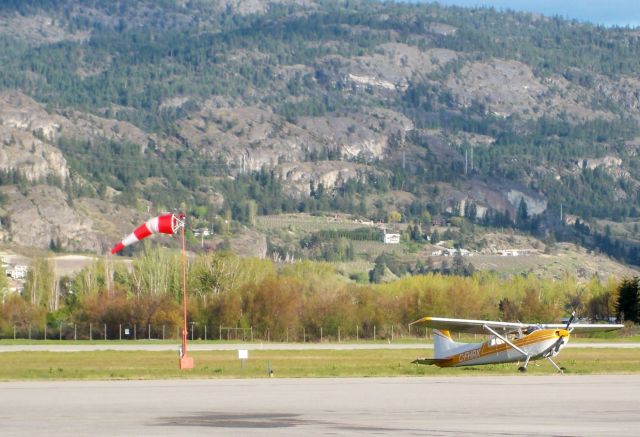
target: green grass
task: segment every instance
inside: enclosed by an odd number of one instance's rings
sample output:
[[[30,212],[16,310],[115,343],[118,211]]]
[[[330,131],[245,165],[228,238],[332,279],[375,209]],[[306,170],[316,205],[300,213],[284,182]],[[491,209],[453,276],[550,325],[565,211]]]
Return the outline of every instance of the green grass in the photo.
[[[404,350],[373,350],[339,351],[314,350],[310,351],[249,351],[249,358],[242,369],[236,351],[220,351],[192,352],[196,367],[188,371],[179,371],[177,352],[132,352],[110,351],[74,352],[30,352],[0,353],[0,380],[75,380],[98,379],[161,379],[184,378],[267,378],[269,364],[274,372],[274,377],[344,377],[407,376],[434,376],[509,375],[518,374],[516,364],[506,364],[446,369],[412,364],[412,360],[420,356],[429,356],[432,351]],[[566,367],[571,374],[609,373],[640,373],[640,349],[569,349],[563,351],[556,361],[560,365]],[[555,374],[554,370],[546,360],[530,363],[528,375]]]

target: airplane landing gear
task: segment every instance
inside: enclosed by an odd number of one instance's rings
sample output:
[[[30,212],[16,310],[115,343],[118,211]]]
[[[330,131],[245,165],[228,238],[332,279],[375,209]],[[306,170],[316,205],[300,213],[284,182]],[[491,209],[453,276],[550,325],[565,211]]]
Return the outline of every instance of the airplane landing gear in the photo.
[[[525,360],[524,365],[518,368],[519,372],[524,373],[527,371],[527,367],[529,362],[531,358],[531,355],[527,355]]]
[[[557,369],[560,374],[563,374],[566,369],[564,367],[560,367],[552,360],[550,356],[548,356],[546,357],[553,366]]]

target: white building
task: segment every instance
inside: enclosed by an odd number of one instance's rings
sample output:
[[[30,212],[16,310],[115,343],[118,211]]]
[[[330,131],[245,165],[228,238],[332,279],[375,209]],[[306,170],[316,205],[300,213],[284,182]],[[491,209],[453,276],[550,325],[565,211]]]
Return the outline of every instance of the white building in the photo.
[[[385,233],[384,236],[383,240],[385,244],[399,244],[400,242],[400,234],[394,233]]]

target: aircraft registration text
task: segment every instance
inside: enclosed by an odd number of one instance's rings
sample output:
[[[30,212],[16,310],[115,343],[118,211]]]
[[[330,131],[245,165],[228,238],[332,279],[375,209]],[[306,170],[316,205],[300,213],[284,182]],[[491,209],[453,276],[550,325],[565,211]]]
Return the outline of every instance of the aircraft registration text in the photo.
[[[474,359],[480,358],[480,349],[478,348],[476,349],[475,349],[463,352],[458,355],[458,362],[462,362]]]

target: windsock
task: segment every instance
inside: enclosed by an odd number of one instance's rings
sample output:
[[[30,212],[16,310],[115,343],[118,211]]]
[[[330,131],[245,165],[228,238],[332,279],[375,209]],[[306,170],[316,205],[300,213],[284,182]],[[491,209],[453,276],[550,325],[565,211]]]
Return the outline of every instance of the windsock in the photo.
[[[111,254],[115,254],[125,247],[137,242],[153,234],[158,233],[173,235],[180,227],[184,226],[184,214],[177,216],[175,214],[169,213],[150,219],[146,222],[138,227],[130,234],[112,248]]]

